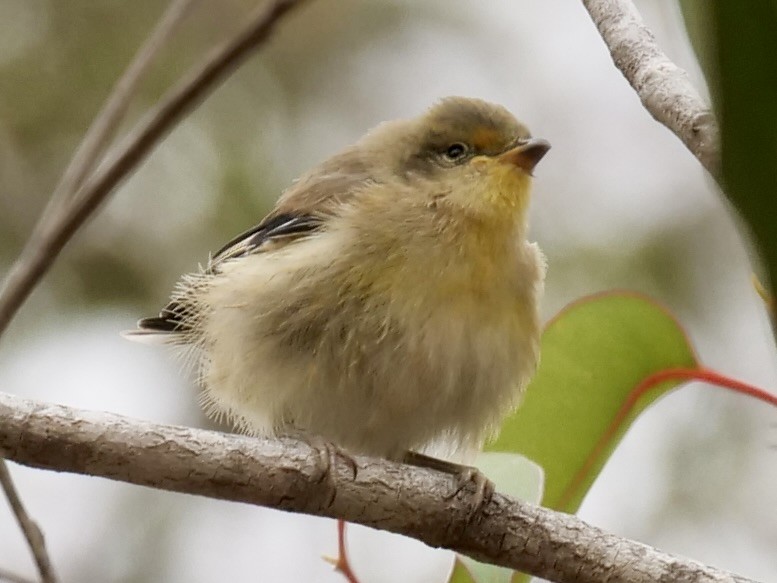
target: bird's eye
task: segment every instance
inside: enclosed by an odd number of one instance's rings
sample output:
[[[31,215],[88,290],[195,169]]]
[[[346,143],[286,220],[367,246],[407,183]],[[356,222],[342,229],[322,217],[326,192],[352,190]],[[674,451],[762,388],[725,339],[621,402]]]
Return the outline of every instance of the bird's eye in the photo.
[[[447,148],[445,152],[445,157],[452,161],[457,161],[464,157],[467,152],[467,148],[465,144],[459,143],[454,143]]]

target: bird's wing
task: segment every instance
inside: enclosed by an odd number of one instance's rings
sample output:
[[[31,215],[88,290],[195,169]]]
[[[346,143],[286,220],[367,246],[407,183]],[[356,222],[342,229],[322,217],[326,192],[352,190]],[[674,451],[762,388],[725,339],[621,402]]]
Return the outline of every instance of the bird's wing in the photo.
[[[217,275],[221,265],[228,261],[256,253],[269,252],[325,229],[327,222],[325,217],[337,215],[339,208],[366,186],[375,182],[364,170],[360,160],[354,156],[341,154],[339,158],[332,159],[302,178],[283,194],[275,208],[262,222],[231,240],[215,253],[205,269],[205,275]],[[126,333],[128,337],[138,340],[152,336],[187,331],[190,314],[185,299],[175,298],[156,316],[138,321],[138,330]]]
[[[224,262],[282,246],[313,233],[322,228],[323,222],[321,218],[312,215],[283,213],[270,215],[258,225],[237,236],[226,244],[212,257],[204,271],[204,275],[214,275],[219,272],[219,268]],[[187,323],[189,313],[186,298],[179,298],[175,298],[167,304],[156,317],[144,318],[137,323],[138,330],[126,334],[130,337],[144,336],[180,332],[185,332],[189,327]]]
[[[336,214],[339,206],[357,194],[366,186],[379,181],[374,174],[375,168],[370,168],[363,158],[360,149],[350,148],[324,162],[304,175],[285,191],[278,201],[273,214],[295,213],[316,214]]]
[[[273,211],[258,225],[237,236],[221,248],[212,258],[210,268],[217,269],[219,264],[225,261],[257,252],[272,250],[325,228],[327,217],[336,216],[343,205],[365,187],[375,183],[374,179],[367,175],[360,160],[342,155],[335,164],[337,170],[326,172],[327,166],[334,163],[330,160],[317,170],[303,177],[282,195]]]
[[[323,225],[323,218],[312,215],[304,214],[281,213],[268,216],[264,221],[234,238],[226,244],[217,252],[213,256],[209,266],[211,270],[216,269],[219,264],[226,261],[264,250],[269,247],[271,243],[276,244],[282,244],[290,242],[310,234],[320,229]],[[273,245],[274,249],[278,245]]]

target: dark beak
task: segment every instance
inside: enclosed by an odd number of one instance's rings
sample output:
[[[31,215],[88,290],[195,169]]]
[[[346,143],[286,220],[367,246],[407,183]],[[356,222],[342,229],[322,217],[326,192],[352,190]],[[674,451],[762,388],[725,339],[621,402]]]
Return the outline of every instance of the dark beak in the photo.
[[[512,164],[522,169],[531,175],[535,166],[541,160],[551,147],[550,143],[544,139],[532,138],[500,155],[495,158],[500,161]]]

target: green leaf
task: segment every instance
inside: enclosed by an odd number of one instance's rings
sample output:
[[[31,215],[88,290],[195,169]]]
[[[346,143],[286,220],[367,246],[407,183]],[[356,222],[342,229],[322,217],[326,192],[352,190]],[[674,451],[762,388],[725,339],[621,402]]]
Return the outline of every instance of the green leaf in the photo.
[[[632,293],[614,292],[584,298],[568,306],[548,324],[543,334],[540,368],[528,389],[523,404],[506,421],[497,439],[488,446],[489,450],[520,452],[541,465],[545,472],[544,506],[574,513],[606,461],[636,416],[659,397],[679,384],[678,379],[660,382],[629,405],[634,389],[655,374],[668,369],[696,369],[698,362],[682,328],[668,312],[653,301]]]
[[[747,2],[691,0],[680,1],[689,35],[705,72],[721,126],[723,183],[726,194],[747,223],[763,258],[769,275],[772,297],[777,283],[777,136],[777,37],[777,2],[773,0],[754,0]]]
[[[467,569],[461,561],[461,556],[458,556],[454,561],[453,570],[447,583],[476,583]]]
[[[521,454],[493,451],[478,452],[474,465],[480,469],[494,484],[498,491],[516,498],[539,505],[543,497],[544,473],[543,468],[534,461]]]
[[[773,0],[754,0],[750,2],[712,2],[709,7],[717,34],[716,42],[720,116],[722,125],[722,166],[726,192],[749,224],[764,258],[769,272],[772,291],[777,280],[777,106],[777,10],[777,3]]]
[[[498,491],[535,504],[539,504],[543,496],[543,470],[538,464],[521,455],[503,452],[480,452],[477,457],[474,465],[480,469],[487,477],[493,481]],[[466,568],[467,574],[476,583],[510,583],[514,573],[511,569],[480,562],[460,554],[457,561],[461,561]],[[457,574],[456,567],[453,575]],[[459,577],[465,576],[459,573]]]

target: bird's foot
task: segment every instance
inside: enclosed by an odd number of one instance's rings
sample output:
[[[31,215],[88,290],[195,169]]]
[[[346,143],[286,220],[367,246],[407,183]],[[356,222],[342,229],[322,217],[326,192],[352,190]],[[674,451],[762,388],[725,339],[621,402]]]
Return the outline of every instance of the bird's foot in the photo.
[[[460,465],[457,475],[456,473],[457,486],[454,492],[447,497],[449,500],[455,498],[459,493],[467,489],[470,484],[474,484],[474,492],[469,499],[469,519],[472,519],[491,499],[495,491],[495,484],[476,467]]]
[[[474,485],[474,492],[468,500],[469,509],[468,516],[470,520],[490,501],[495,491],[494,483],[489,479],[476,467],[463,465],[411,451],[407,451],[404,457],[404,462],[413,465],[443,472],[454,476],[456,480],[456,486],[453,492],[445,497],[448,501],[454,498],[464,490],[468,490],[470,484]]]
[[[357,465],[354,459],[346,452],[322,437],[299,432],[295,432],[292,436],[308,444],[314,451],[316,455],[316,459],[314,465],[313,481],[317,483],[326,483],[329,487],[330,496],[327,504],[330,505],[334,500],[337,484],[335,468],[338,458],[344,461],[350,469],[354,480],[357,474]]]

